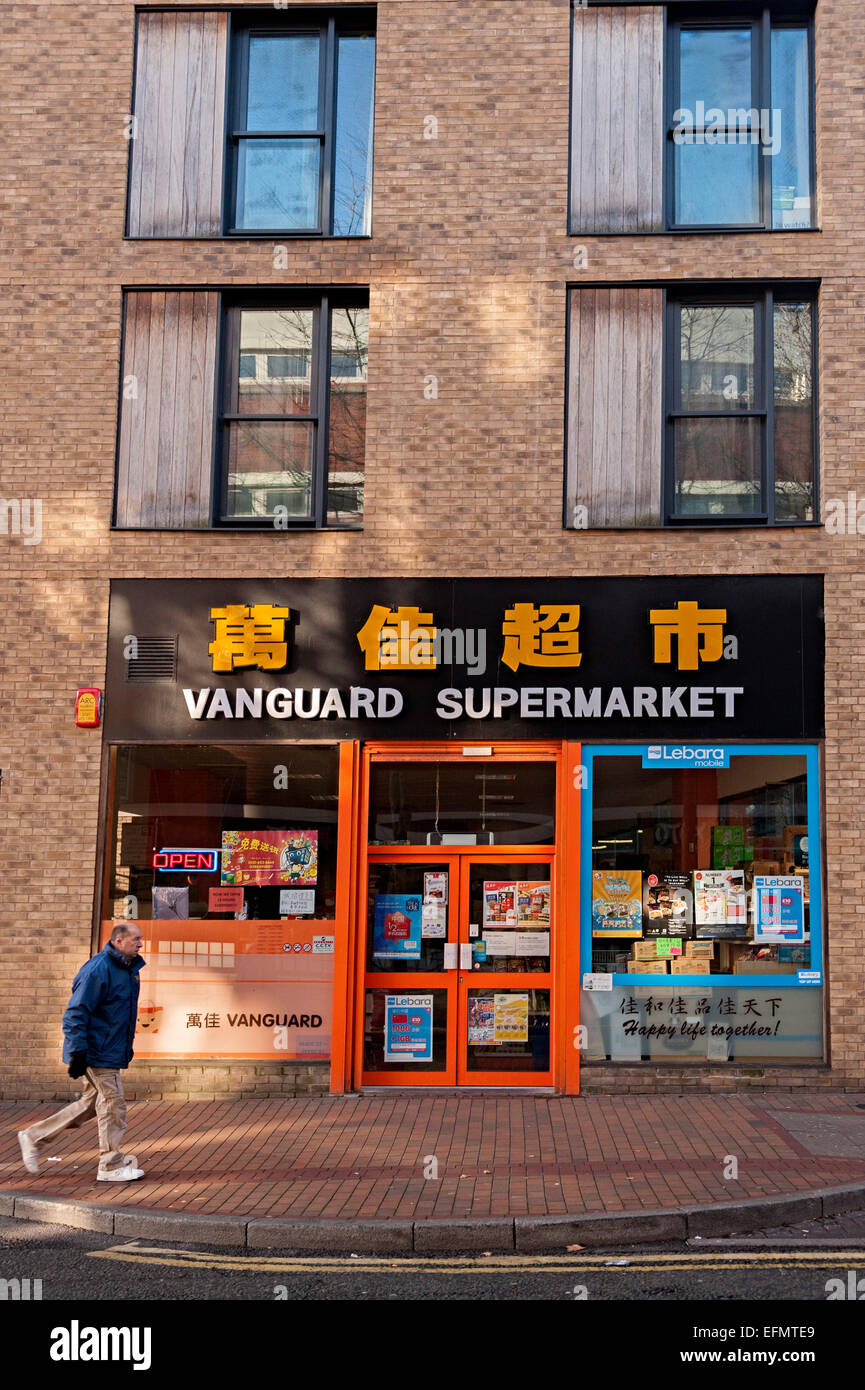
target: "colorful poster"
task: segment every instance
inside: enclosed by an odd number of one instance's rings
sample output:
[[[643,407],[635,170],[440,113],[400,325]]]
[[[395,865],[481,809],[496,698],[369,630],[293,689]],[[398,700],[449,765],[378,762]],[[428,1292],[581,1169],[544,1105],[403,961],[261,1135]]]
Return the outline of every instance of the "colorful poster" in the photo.
[[[438,903],[446,904],[448,900],[448,871],[432,871],[424,873],[424,904]]]
[[[542,928],[550,926],[550,881],[523,881],[517,883],[517,924],[521,926]]]
[[[433,994],[418,995],[386,995],[385,1000],[385,1062],[412,1063],[433,1061],[432,1036]]]
[[[754,941],[769,944],[804,942],[804,922],[803,881],[801,876],[754,876]]]
[[[516,904],[517,886],[515,882],[485,881],[483,885],[483,920],[485,925],[517,926],[517,908]]]
[[[594,937],[638,937],[643,934],[642,872],[638,870],[615,870],[609,869],[592,871],[592,933]]]
[[[497,1043],[512,1042],[528,1042],[528,994],[494,994],[494,1008],[493,1041]]]
[[[494,1034],[495,1004],[493,996],[470,996],[468,1003],[468,1045],[492,1044],[496,1041]]]
[[[644,930],[645,937],[688,936],[694,920],[693,897],[690,873],[671,873],[661,874],[649,873],[646,878],[643,905],[645,919]]]
[[[445,904],[439,901],[427,902],[422,903],[422,938],[445,938],[447,934],[447,926],[446,919],[447,909]]]
[[[373,956],[379,959],[419,960],[421,953],[422,919],[422,905],[419,895],[385,894],[376,896],[374,903],[374,929]]]
[[[747,931],[746,897],[744,883],[744,871],[740,869],[694,870],[694,908],[697,937],[746,937]]]
[[[311,887],[317,883],[318,830],[257,831],[251,835],[241,831],[224,831],[222,835],[222,859],[221,884]]]

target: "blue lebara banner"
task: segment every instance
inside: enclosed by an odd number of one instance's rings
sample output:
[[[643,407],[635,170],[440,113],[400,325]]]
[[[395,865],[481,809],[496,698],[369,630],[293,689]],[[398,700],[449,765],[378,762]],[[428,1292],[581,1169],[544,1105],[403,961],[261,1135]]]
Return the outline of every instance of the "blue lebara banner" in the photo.
[[[433,1061],[432,1032],[433,997],[429,994],[417,995],[387,995],[385,1002],[385,1061],[411,1063]]]
[[[383,894],[375,896],[373,956],[379,959],[419,960],[421,955],[422,900],[420,895]]]

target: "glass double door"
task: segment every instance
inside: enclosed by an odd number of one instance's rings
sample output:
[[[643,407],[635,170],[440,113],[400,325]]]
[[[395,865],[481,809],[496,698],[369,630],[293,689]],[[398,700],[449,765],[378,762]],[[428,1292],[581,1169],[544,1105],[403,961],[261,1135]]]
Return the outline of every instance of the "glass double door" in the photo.
[[[494,854],[446,849],[403,853],[370,849],[367,881],[365,973],[363,995],[363,1085],[551,1085],[552,950],[554,913],[551,850],[516,850]]]

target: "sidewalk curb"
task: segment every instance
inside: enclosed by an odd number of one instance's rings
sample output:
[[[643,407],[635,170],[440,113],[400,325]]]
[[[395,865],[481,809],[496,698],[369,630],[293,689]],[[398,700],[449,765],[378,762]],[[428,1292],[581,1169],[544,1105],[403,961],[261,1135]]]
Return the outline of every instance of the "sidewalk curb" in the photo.
[[[185,1243],[215,1244],[252,1250],[313,1251],[382,1253],[481,1250],[536,1252],[562,1251],[574,1243],[587,1248],[741,1234],[766,1227],[817,1220],[850,1211],[865,1210],[865,1182],[841,1187],[732,1203],[616,1213],[446,1219],[390,1220],[316,1220],[223,1216],[118,1207],[45,1196],[20,1195],[13,1191],[0,1190],[0,1214],[112,1235]]]

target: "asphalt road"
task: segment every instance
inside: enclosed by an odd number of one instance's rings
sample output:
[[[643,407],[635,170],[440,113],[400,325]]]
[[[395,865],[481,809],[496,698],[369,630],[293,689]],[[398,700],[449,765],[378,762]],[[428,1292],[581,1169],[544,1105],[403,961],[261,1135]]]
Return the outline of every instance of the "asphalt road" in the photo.
[[[575,1251],[562,1255],[479,1254],[439,1256],[297,1256],[141,1240],[131,1241],[44,1224],[0,1218],[0,1280],[32,1280],[41,1280],[41,1300],[54,1302],[103,1300],[181,1302],[223,1300],[265,1303],[358,1300],[490,1301],[747,1302],[828,1301],[827,1281],[840,1279],[849,1292],[851,1272],[865,1294],[865,1238],[860,1217],[813,1224],[805,1236],[801,1227],[740,1241],[658,1245]]]

